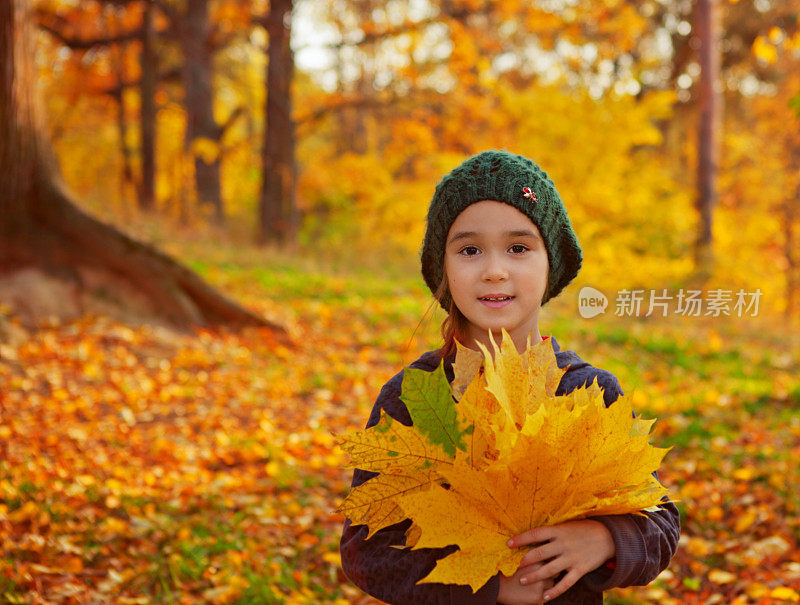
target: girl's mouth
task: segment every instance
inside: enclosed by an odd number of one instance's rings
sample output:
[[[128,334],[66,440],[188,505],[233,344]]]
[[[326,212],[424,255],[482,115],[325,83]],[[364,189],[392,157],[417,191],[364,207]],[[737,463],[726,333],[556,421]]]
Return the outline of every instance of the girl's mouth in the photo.
[[[486,306],[490,308],[501,308],[509,304],[515,298],[512,296],[507,296],[503,297],[487,297],[479,298],[480,302]]]

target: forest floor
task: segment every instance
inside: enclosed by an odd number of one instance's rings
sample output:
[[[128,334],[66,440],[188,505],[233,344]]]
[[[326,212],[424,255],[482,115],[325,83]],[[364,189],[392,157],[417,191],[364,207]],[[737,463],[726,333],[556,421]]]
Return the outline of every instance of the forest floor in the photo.
[[[302,257],[175,242],[169,250],[226,292],[289,329],[294,345],[282,346],[264,329],[233,333],[201,331],[190,337],[151,327],[129,327],[101,318],[46,324],[15,345],[0,343],[0,603],[281,603],[372,603],[341,572],[338,545],[343,518],[333,511],[348,492],[350,474],[333,435],[362,428],[382,383],[435,345],[442,314],[438,309],[420,323],[432,299],[416,273],[378,265],[362,270],[337,267]],[[582,320],[570,300],[556,300],[545,307],[539,327],[591,363],[616,373],[640,416],[657,417],[652,443],[671,447],[659,476],[677,500],[682,516],[681,547],[668,569],[649,586],[608,592],[608,603],[798,603],[800,593],[800,343],[779,321],[766,318],[617,318],[612,313]]]

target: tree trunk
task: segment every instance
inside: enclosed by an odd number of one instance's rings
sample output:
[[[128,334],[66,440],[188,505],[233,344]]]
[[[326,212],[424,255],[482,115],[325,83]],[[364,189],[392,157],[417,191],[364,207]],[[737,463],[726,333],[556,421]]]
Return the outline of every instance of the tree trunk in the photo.
[[[129,194],[131,190],[136,191],[138,200],[138,187],[133,173],[132,152],[128,143],[128,125],[126,117],[126,109],[124,91],[124,84],[126,80],[125,57],[129,42],[121,42],[109,48],[111,59],[117,83],[115,90],[110,95],[115,101],[117,110],[116,114],[119,146],[122,165],[122,175],[119,181],[119,194],[123,213],[129,216]],[[105,15],[105,26],[111,32],[117,32],[119,28],[119,17],[118,10],[116,6],[112,13]]]
[[[291,114],[291,85],[294,67],[294,61],[290,45],[292,0],[272,0],[267,20],[269,43],[267,72],[266,125],[265,137],[262,153],[262,185],[260,205],[260,227],[258,241],[262,243],[272,240],[284,243],[293,240],[297,227],[298,217],[295,200],[294,126]]]
[[[156,108],[155,104],[156,78],[158,70],[156,54],[153,47],[155,35],[153,20],[153,8],[151,2],[145,2],[141,36],[142,48],[140,57],[141,73],[140,96],[140,112],[142,176],[139,200],[141,210],[150,211],[155,207],[155,182],[156,132]],[[124,90],[120,91],[120,100],[124,94]]]
[[[208,7],[208,0],[188,0],[181,30],[184,64],[185,103],[187,115],[186,147],[194,156],[195,182],[197,198],[201,208],[206,212],[213,213],[214,220],[219,225],[223,224],[225,219],[221,196],[220,173],[220,158],[218,153],[212,158],[196,152],[194,145],[198,139],[206,139],[219,145],[220,132],[213,114],[212,67],[212,52],[210,44],[210,25]]]
[[[180,328],[196,325],[270,326],[262,317],[239,306],[211,288],[197,275],[158,251],[85,214],[76,207],[60,178],[52,149],[44,139],[34,95],[33,63],[34,53],[30,28],[32,22],[28,0],[0,0],[0,192],[0,279],[10,280],[24,270],[33,270],[66,283],[76,294],[78,307],[92,295],[116,298],[120,308],[130,311],[135,299],[142,304],[136,311],[147,312]],[[25,292],[17,292],[16,301],[23,307],[31,304]],[[57,300],[50,303],[61,307],[70,304],[69,300]],[[7,297],[11,289],[0,285],[0,296]]]
[[[345,134],[350,132],[349,123],[349,117],[346,108],[341,108],[335,112],[335,116],[337,127],[337,133],[335,137],[335,142],[337,155],[341,155],[350,150],[350,145]],[[337,93],[340,98],[345,98],[348,93],[344,78],[344,68],[345,62],[344,55],[344,46],[342,43],[336,51],[335,69],[337,80]],[[340,26],[340,35],[343,36],[343,26]]]
[[[719,127],[722,107],[722,99],[720,88],[719,14],[716,0],[699,0],[697,10],[697,29],[700,42],[699,57],[701,69],[698,104],[700,111],[700,119],[698,139],[698,154],[696,208],[698,212],[699,218],[695,247],[695,265],[697,273],[701,275],[709,275],[713,267],[712,226],[713,211],[716,201],[716,177],[718,165],[720,131]]]
[[[132,162],[132,154],[127,142],[128,138],[128,128],[126,116],[126,110],[124,98],[124,88],[120,85],[119,93],[114,96],[117,103],[117,125],[122,163],[122,177],[120,181],[120,198],[127,210],[129,198],[129,191],[132,189],[137,192],[137,198],[141,201],[140,193],[141,189],[136,182],[133,171]],[[122,64],[120,61],[117,65],[120,84],[122,81]]]
[[[367,122],[367,118],[370,113],[369,109],[362,107],[354,107],[349,110],[351,115],[352,123],[349,133],[345,133],[350,137],[350,150],[359,155],[366,154],[369,150],[369,143]],[[364,64],[361,65],[361,76],[357,83],[357,96],[362,99],[370,98],[373,80],[373,75],[366,63],[369,59],[366,59]],[[364,52],[368,52],[374,49],[374,45],[368,45]]]

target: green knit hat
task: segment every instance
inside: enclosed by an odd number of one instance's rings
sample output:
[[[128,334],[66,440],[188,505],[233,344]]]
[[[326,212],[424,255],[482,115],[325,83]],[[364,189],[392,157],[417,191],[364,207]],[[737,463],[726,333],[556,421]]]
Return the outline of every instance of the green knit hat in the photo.
[[[563,203],[552,181],[544,171],[530,159],[504,151],[486,151],[470,158],[441,179],[434,193],[427,216],[427,229],[421,252],[422,274],[432,293],[436,292],[443,276],[444,255],[447,235],[457,216],[471,204],[484,200],[494,200],[511,205],[529,217],[537,226],[544,240],[548,255],[549,269],[548,286],[542,304],[554,297],[577,275],[582,263],[582,252]],[[448,312],[451,298],[447,290],[439,304]]]

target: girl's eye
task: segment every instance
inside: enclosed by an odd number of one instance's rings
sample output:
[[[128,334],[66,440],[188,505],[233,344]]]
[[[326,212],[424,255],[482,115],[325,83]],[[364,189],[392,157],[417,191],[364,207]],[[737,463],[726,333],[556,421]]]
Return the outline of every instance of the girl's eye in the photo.
[[[511,246],[510,250],[516,254],[520,254],[523,253],[529,249],[525,246],[520,244],[516,244],[512,246]]]
[[[478,248],[475,246],[469,245],[471,246],[466,246],[459,251],[459,254],[464,254],[462,255],[470,256],[474,255],[478,253]]]

